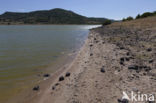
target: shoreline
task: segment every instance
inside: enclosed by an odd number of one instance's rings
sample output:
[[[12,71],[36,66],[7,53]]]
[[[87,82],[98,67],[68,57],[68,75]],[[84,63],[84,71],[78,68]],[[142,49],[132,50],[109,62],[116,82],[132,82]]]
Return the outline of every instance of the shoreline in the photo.
[[[156,77],[155,78],[156,72],[155,68],[156,64],[155,53],[156,47],[155,43],[156,37],[155,39],[156,29],[156,17],[151,19],[150,18],[126,22],[120,23],[116,23],[103,27],[96,28],[90,30],[88,37],[83,45],[73,60],[61,68],[48,79],[44,81],[41,85],[41,90],[34,92],[33,97],[24,103],[121,103],[122,99],[122,92],[130,93],[131,91],[143,93],[152,93],[156,91],[156,81],[155,83]],[[65,76],[68,71],[71,76]],[[58,79],[62,76],[65,78],[61,80]],[[141,22],[144,21],[144,24]]]

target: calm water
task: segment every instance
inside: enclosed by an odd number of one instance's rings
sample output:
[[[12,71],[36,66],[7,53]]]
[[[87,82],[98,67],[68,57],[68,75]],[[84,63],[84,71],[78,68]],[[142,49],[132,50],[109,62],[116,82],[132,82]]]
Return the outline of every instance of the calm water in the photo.
[[[44,69],[48,64],[52,63],[57,60],[57,59],[63,55],[65,55],[70,52],[71,52],[77,48],[81,48],[80,47],[86,38],[90,28],[97,27],[97,25],[45,25],[35,26],[31,25],[21,26],[22,25],[18,26],[13,25],[15,26],[0,26],[0,102],[5,101],[22,90],[28,87],[26,84],[30,84],[34,82],[37,74],[41,74],[45,71]]]

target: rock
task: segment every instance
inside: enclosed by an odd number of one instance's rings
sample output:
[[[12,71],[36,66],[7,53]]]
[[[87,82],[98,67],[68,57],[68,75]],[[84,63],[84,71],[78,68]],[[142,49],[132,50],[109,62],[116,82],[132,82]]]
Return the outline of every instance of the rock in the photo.
[[[49,74],[44,74],[43,77],[49,77],[51,75]]]
[[[122,61],[119,62],[121,63],[119,64],[124,65],[124,62]]]
[[[118,98],[118,103],[128,103],[130,102],[126,99],[121,99],[123,100],[119,99]]]
[[[91,52],[90,56],[94,56],[93,55]]]
[[[94,45],[90,44],[90,48],[91,47]]]
[[[126,99],[124,99],[123,98],[122,103],[128,103],[130,102]]]
[[[35,91],[37,91],[41,88],[39,86],[35,86],[33,89]]]
[[[54,87],[53,85],[52,90],[55,90],[55,86]]]
[[[143,69],[147,72],[148,72],[153,69],[150,68],[152,67],[147,67]]]
[[[152,48],[148,48],[147,50],[148,52],[152,51]]]
[[[130,70],[138,70],[140,68],[136,65],[131,65],[127,68]]]
[[[130,59],[126,57],[125,60],[127,61],[131,60]]]
[[[149,60],[149,63],[153,63],[154,60]]]
[[[58,86],[59,84],[60,83],[56,83],[55,86]]]
[[[68,71],[65,76],[68,77],[70,76],[70,73]]]
[[[63,81],[64,79],[64,77],[62,75],[60,78],[59,76],[59,81]]]
[[[124,47],[120,47],[121,50],[126,48],[124,48]]]
[[[120,58],[120,61],[124,62],[124,58]]]
[[[125,54],[128,56],[131,54],[128,52]]]
[[[106,72],[105,71],[104,67],[102,67],[101,70],[102,73]]]

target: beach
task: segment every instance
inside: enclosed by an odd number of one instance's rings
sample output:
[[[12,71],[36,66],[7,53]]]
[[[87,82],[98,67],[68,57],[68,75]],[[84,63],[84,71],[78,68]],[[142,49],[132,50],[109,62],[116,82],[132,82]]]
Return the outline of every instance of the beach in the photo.
[[[151,17],[132,21],[124,22],[119,22],[106,26],[90,30],[88,37],[80,51],[77,54],[74,59],[62,67],[56,72],[52,74],[49,78],[39,85],[40,89],[36,91],[33,91],[33,97],[24,103],[122,103],[123,90],[127,93],[133,92],[137,94],[140,93],[139,95],[144,94],[154,94],[156,91],[156,76],[155,78],[156,72],[156,64],[155,60],[156,40],[155,36],[156,34],[156,17]],[[67,76],[67,73],[71,74]],[[60,79],[61,76],[64,79]],[[150,100],[147,98],[147,102]]]

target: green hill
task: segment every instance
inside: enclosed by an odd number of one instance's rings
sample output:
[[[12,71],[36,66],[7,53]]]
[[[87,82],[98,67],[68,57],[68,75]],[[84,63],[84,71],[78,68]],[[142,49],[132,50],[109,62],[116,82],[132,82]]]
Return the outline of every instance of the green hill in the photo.
[[[0,15],[0,23],[3,24],[3,23],[6,24],[6,23],[11,24],[9,23],[14,24],[101,24],[106,20],[108,19],[104,18],[90,18],[74,13],[74,12],[62,9],[57,8],[55,9],[49,10],[35,11],[26,13],[10,12],[5,12],[4,14]]]

